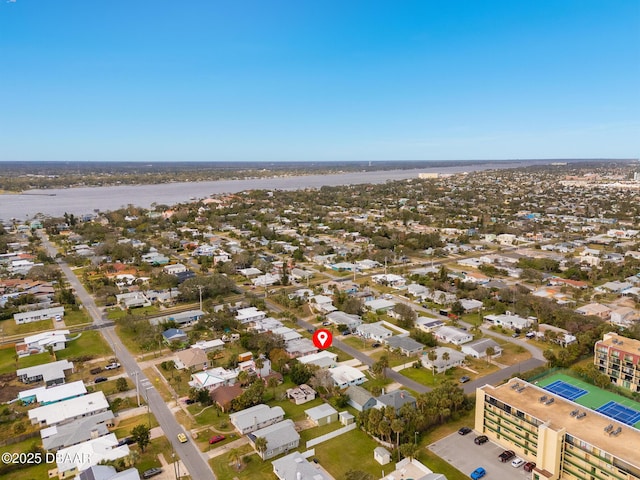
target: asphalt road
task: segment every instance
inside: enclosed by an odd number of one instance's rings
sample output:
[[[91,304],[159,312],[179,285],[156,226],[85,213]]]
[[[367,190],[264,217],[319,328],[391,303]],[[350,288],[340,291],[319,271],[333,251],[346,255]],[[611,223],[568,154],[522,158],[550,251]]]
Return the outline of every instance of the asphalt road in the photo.
[[[103,326],[99,330],[105,339],[112,348],[118,360],[131,379],[135,381],[138,386],[141,397],[147,399],[150,410],[154,415],[176,454],[182,461],[193,479],[210,479],[217,480],[207,461],[193,442],[181,443],[177,440],[178,433],[186,433],[182,426],[178,423],[162,397],[153,386],[153,382],[144,375],[134,358],[129,352],[116,334],[113,326],[104,326],[105,323],[111,323],[106,320],[92,298],[67,264],[58,258],[57,262],[80,301],[93,320],[95,326]],[[55,258],[58,252],[45,235],[41,232],[40,237],[50,256]]]

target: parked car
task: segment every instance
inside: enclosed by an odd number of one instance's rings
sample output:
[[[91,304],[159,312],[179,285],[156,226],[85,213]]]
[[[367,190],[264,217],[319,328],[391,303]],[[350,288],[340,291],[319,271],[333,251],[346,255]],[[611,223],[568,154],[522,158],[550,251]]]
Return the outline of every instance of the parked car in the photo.
[[[511,466],[515,468],[519,468],[520,466],[524,465],[525,461],[521,458],[519,457],[517,457],[511,461]]]
[[[458,432],[461,435],[466,435],[472,431],[472,429],[466,426],[459,429]]]
[[[94,383],[101,383],[106,381],[109,379],[106,377],[97,377],[94,379]]]
[[[152,477],[158,475],[164,471],[160,468],[154,468],[156,467],[149,469],[144,471],[142,475],[143,479],[147,479]]]
[[[484,468],[482,467],[478,467],[471,473],[470,477],[475,480],[477,480],[485,476],[486,474],[486,472]]]
[[[125,437],[118,442],[118,446],[129,445],[133,444],[135,443],[133,439],[130,437]]]
[[[101,367],[96,367],[90,370],[90,372],[91,374],[95,375],[103,371]]]
[[[182,443],[186,443],[188,441],[187,436],[183,433],[179,433],[177,436],[177,437],[181,444]]]
[[[120,364],[116,362],[113,362],[105,366],[105,370],[111,370],[115,369],[120,368],[121,365]]]
[[[515,456],[515,453],[513,451],[509,450],[504,450],[499,456],[499,460],[504,463],[508,461]]]
[[[212,437],[211,437],[209,441],[209,444],[214,444],[222,441],[225,440],[226,437],[223,435],[216,435]]]
[[[184,403],[188,405],[194,404],[195,402],[196,401],[190,398],[188,398],[184,400]]]
[[[377,348],[381,346],[381,343],[375,342],[377,343],[372,344],[372,348]]]
[[[478,445],[481,445],[487,442],[488,441],[488,437],[485,435],[479,435],[481,436],[477,436],[474,440],[474,443]]]
[[[330,326],[331,324],[331,322],[327,321],[325,321],[321,324],[324,326]]]
[[[536,467],[536,463],[534,462],[529,462],[525,463],[523,468],[525,472],[530,472]]]
[[[352,333],[348,330],[346,330],[342,332],[342,335],[345,336],[349,335]]]
[[[519,334],[518,333],[514,333],[510,336],[512,336],[512,338],[518,338],[519,336]]]
[[[466,383],[470,381],[472,379],[468,376],[462,376],[459,381],[461,382],[459,383]]]

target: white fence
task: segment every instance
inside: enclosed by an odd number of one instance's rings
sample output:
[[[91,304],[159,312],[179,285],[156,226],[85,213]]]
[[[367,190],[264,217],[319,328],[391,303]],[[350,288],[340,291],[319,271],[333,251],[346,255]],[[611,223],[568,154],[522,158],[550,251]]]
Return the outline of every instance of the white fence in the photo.
[[[334,431],[328,433],[319,437],[309,440],[306,444],[306,449],[341,435],[355,429],[357,425],[354,423],[349,425],[348,425]]]

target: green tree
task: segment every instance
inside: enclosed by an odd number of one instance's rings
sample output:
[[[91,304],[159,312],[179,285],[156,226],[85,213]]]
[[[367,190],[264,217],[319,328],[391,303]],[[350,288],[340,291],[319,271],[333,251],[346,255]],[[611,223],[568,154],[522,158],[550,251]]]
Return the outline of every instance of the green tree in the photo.
[[[261,456],[262,456],[267,449],[267,440],[263,437],[256,437],[254,441],[254,445],[257,452],[258,451]]]
[[[487,357],[487,362],[490,363],[492,359],[492,358],[496,353],[495,348],[491,346],[487,348],[485,352]]]
[[[144,424],[139,424],[134,427],[131,431],[131,437],[133,441],[137,443],[141,451],[144,452],[145,448],[150,442],[150,430],[148,426]]]
[[[120,392],[124,392],[128,390],[130,390],[129,389],[126,378],[122,377],[121,377],[116,380],[116,389]]]

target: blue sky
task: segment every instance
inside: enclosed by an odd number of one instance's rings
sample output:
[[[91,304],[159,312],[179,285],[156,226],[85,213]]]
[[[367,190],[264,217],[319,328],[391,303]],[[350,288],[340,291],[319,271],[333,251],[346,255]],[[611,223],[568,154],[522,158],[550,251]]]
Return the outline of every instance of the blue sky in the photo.
[[[0,1],[0,160],[113,161],[312,161],[639,157],[640,131],[640,4],[637,0],[381,1],[297,1],[31,0]]]

